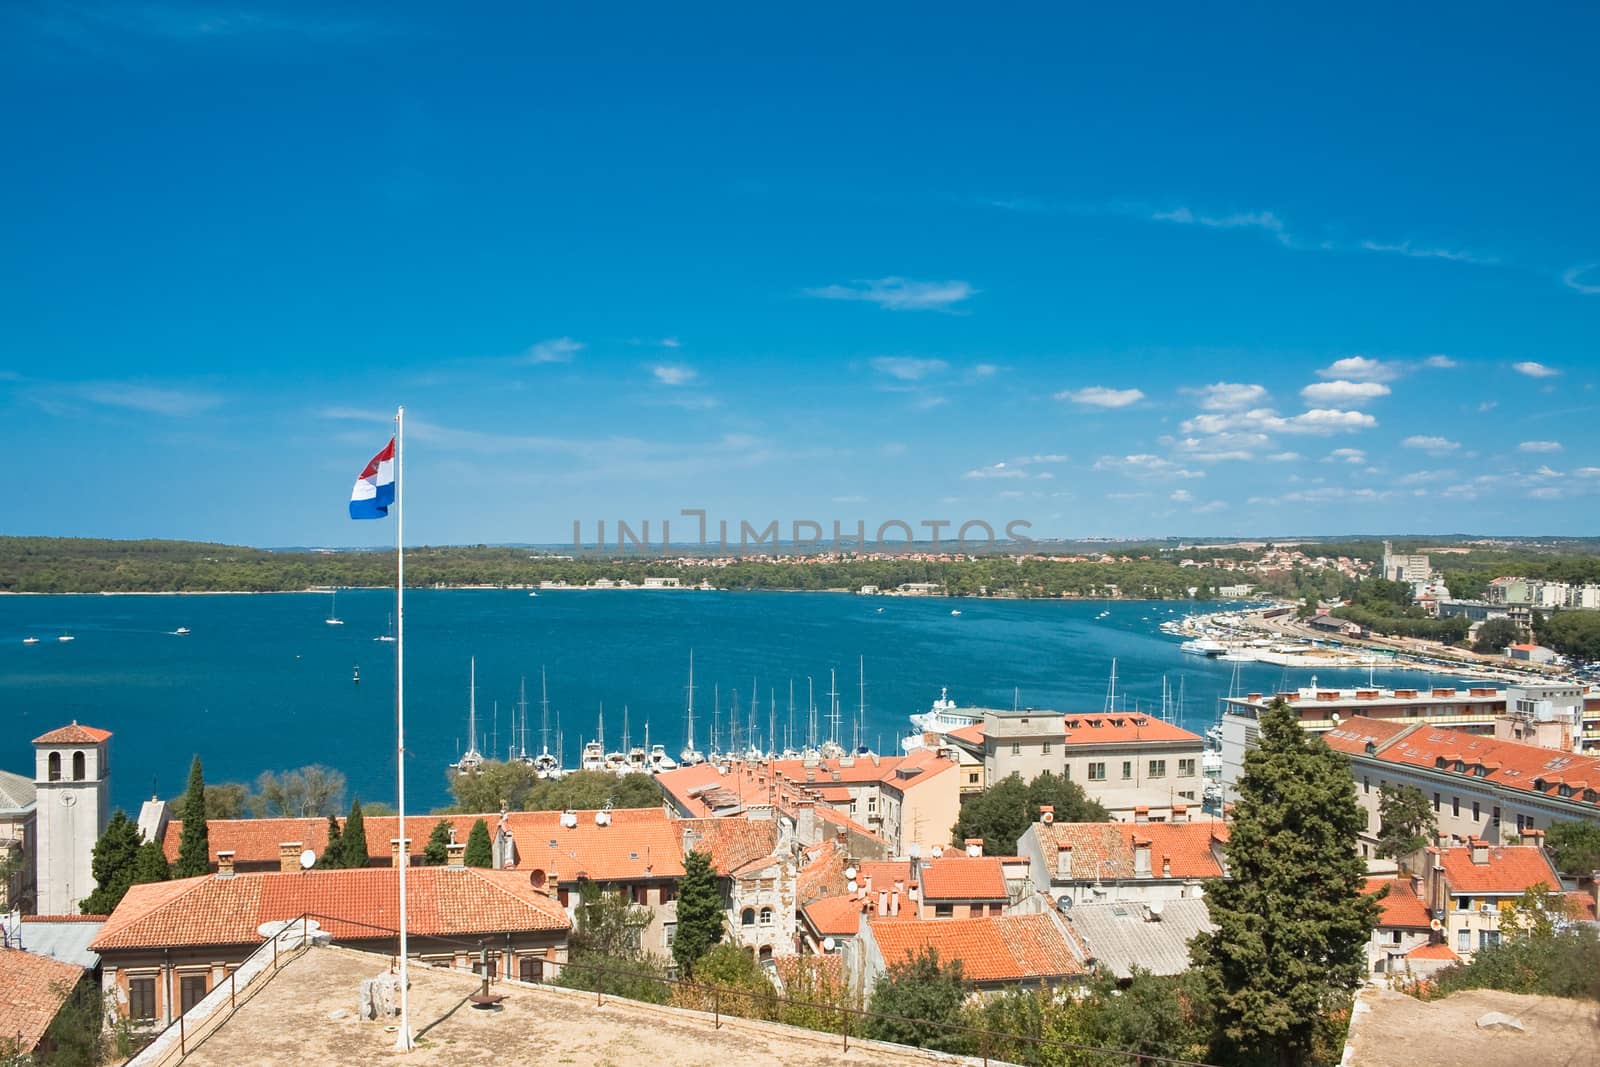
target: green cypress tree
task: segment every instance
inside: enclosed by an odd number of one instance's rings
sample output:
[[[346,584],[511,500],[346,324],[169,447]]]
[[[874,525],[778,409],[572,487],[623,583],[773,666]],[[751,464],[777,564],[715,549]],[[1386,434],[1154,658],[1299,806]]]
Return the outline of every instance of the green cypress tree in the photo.
[[[695,964],[722,939],[724,928],[723,906],[710,854],[696,850],[688,853],[684,860],[685,873],[679,888],[677,913],[678,923],[672,953],[680,975],[687,978],[693,974]]]
[[[451,824],[448,820],[440,819],[433,828],[424,851],[423,864],[427,866],[444,866],[448,860],[448,846],[451,840]]]
[[[178,859],[173,868],[174,877],[181,878],[205,875],[210,869],[209,844],[205,790],[201,761],[197,754],[192,761],[184,804],[184,814]]]
[[[152,840],[144,843],[138,850],[133,871],[132,884],[139,884],[168,881],[171,877],[171,870],[160,841]]]
[[[345,822],[340,847],[341,860],[340,867],[355,868],[365,867],[368,862],[368,848],[364,825],[364,819],[359,799],[354,799],[352,803],[350,812]]]
[[[1207,885],[1206,898],[1214,932],[1196,937],[1190,955],[1215,992],[1216,1024],[1213,1055],[1227,1063],[1268,1057],[1284,1067],[1301,1065],[1327,1012],[1345,1006],[1366,975],[1365,947],[1378,918],[1379,902],[1363,893],[1365,866],[1356,849],[1365,820],[1345,757],[1302,730],[1295,712],[1279,699],[1260,715],[1260,746],[1246,755],[1226,851],[1228,878]]]
[[[491,838],[485,819],[479,818],[474,823],[470,831],[463,861],[467,867],[488,868],[493,867],[493,851]]]
[[[345,866],[341,829],[337,816],[330,814],[328,818],[327,841],[323,852],[315,864],[318,869],[337,869]]]
[[[106,828],[93,847],[91,869],[97,883],[97,888],[80,903],[82,914],[103,915],[111,913],[126,893],[133,880],[141,842],[137,826],[120,808],[115,811]]]

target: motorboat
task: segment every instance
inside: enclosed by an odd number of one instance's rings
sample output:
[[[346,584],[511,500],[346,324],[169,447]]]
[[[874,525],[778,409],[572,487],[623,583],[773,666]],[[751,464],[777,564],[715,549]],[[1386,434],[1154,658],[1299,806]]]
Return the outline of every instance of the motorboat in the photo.
[[[1221,656],[1228,651],[1227,647],[1220,642],[1213,639],[1201,637],[1186,641],[1180,644],[1180,651],[1187,654],[1213,658]]]
[[[31,636],[23,639],[23,643],[26,645],[38,644],[41,639]]]
[[[664,745],[656,744],[651,746],[647,759],[647,769],[653,774],[673,770],[678,767],[678,763],[668,755]]]

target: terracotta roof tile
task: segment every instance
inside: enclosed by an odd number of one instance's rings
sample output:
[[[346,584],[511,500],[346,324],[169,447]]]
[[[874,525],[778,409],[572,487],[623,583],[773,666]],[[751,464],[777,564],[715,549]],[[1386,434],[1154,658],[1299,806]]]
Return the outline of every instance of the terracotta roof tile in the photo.
[[[1455,961],[1459,961],[1460,957],[1444,943],[1425,943],[1414,948],[1406,954],[1408,958]]]
[[[1147,840],[1151,843],[1151,878],[1165,878],[1163,859],[1170,856],[1170,877],[1177,879],[1223,877],[1224,871],[1213,849],[1213,840],[1225,844],[1229,828],[1222,820],[1204,819],[1180,823],[1038,823],[1034,825],[1044,849],[1046,864],[1052,868],[1061,845],[1072,844],[1074,882],[1096,878],[1127,879],[1134,878],[1134,839]]]
[[[132,887],[91,946],[94,951],[171,946],[255,944],[263,940],[257,929],[261,924],[311,914],[336,938],[383,937],[398,926],[398,872],[390,868],[206,876]],[[561,905],[531,888],[526,876],[516,872],[431,867],[414,869],[407,874],[409,930],[416,935],[463,936],[490,933],[567,930],[571,926]]]
[[[1386,928],[1390,927],[1406,929],[1428,929],[1431,919],[1430,914],[1417,894],[1410,878],[1402,877],[1368,877],[1363,889],[1363,893],[1376,894],[1388,886],[1388,894],[1380,902],[1381,911],[1378,926]]]
[[[1050,979],[1085,974],[1085,968],[1064,928],[1049,913],[954,920],[915,920],[878,918],[870,921],[871,931],[887,966],[902,962],[925,948],[937,949],[941,960],[961,960],[964,978],[980,983],[1037,979]]]
[[[779,847],[779,828],[775,819],[707,818],[678,820],[674,823],[680,834],[687,829],[698,835],[697,849],[711,854],[715,868],[720,875],[730,875],[751,864],[772,858]]]
[[[922,895],[926,900],[1008,900],[1008,893],[1003,866],[997,857],[972,857],[964,855],[948,855],[923,865],[921,877]]]
[[[1486,851],[1486,863],[1474,863],[1471,847],[1454,847],[1435,850],[1443,867],[1450,894],[1518,895],[1540,883],[1551,889],[1560,889],[1559,876],[1542,848],[1524,845],[1491,847]]]
[[[861,916],[867,905],[859,896],[846,894],[821,898],[804,906],[802,910],[809,924],[818,936],[854,937],[858,935]]]
[[[98,744],[106,741],[113,735],[110,731],[81,725],[75,722],[51,731],[34,739],[32,744]]]
[[[37,1045],[85,972],[82,967],[19,949],[0,948],[0,1007],[0,1040],[18,1039],[19,1051],[30,1052]]]

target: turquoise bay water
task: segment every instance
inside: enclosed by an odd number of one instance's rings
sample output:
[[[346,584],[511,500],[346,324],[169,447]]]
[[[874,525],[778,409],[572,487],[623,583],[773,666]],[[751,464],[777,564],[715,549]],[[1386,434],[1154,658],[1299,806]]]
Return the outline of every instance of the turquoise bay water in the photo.
[[[1158,624],[1204,605],[1170,602],[1080,602],[867,598],[841,594],[584,591],[409,591],[406,600],[407,807],[419,811],[448,803],[445,769],[466,741],[469,657],[477,656],[479,744],[487,749],[499,703],[498,753],[505,754],[520,676],[528,677],[530,752],[538,745],[540,667],[547,670],[553,722],[563,730],[566,762],[573,766],[604,702],[607,748],[619,747],[626,704],[634,744],[649,736],[675,755],[683,744],[686,670],[691,647],[695,655],[697,742],[708,748],[714,685],[720,686],[724,744],[733,689],[747,722],[753,675],[759,696],[758,731],[767,737],[769,691],[776,694],[780,734],[787,724],[788,682],[794,679],[802,738],[807,675],[814,681],[824,734],[829,668],[838,671],[846,744],[857,699],[857,656],[866,656],[866,742],[884,752],[896,752],[909,713],[925,710],[944,685],[959,703],[1011,707],[1015,686],[1024,705],[1081,711],[1102,709],[1113,657],[1128,705],[1159,711],[1163,673],[1174,691],[1184,683],[1183,725],[1200,731],[1213,720],[1236,666],[1185,655]],[[32,774],[31,738],[73,719],[112,731],[113,801],[133,811],[149,795],[174,796],[183,789],[191,754],[201,755],[208,781],[253,780],[258,773],[320,762],[343,770],[352,791],[367,800],[394,801],[394,645],[372,640],[387,629],[393,593],[353,589],[337,596],[343,626],[328,626],[326,594],[0,597],[0,768]],[[1309,683],[1310,672],[1243,663],[1241,686],[1259,692]],[[1350,685],[1367,680],[1364,671],[1321,671],[1319,683]],[[1378,672],[1379,684],[1421,684],[1421,674]]]

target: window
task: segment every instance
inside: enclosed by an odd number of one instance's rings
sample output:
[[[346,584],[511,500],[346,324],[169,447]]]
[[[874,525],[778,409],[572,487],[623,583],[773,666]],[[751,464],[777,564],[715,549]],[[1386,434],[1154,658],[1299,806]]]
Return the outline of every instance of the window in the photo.
[[[877,797],[867,797],[867,810],[869,814],[876,812],[877,806]]]
[[[542,982],[543,959],[524,956],[519,959],[519,977],[521,981],[532,983]]]
[[[1437,814],[1441,809],[1441,793],[1435,792],[1432,799],[1433,807],[1434,810]]]
[[[1131,760],[1127,760],[1122,762],[1122,772],[1121,776],[1123,780],[1128,780],[1132,778],[1132,772],[1133,764]]]
[[[1363,793],[1370,793],[1371,789],[1370,776],[1363,776]]]
[[[1063,767],[1063,778],[1070,781],[1072,778],[1072,765],[1069,763],[1065,763]]]
[[[1011,746],[1011,754],[1015,756],[1020,754],[1020,749],[1021,747],[1019,742],[1013,742]]]
[[[661,904],[669,903],[675,899],[675,884],[671,882],[663,882],[659,888],[660,895],[659,899]]]
[[[1488,930],[1479,930],[1479,948],[1484,949],[1498,945],[1500,941],[1500,935],[1498,931]]]
[[[180,977],[180,993],[181,1011],[186,1013],[203,999],[207,993],[207,979],[205,975],[185,975]]]
[[[1402,933],[1399,929],[1392,931],[1392,944],[1397,946],[1401,944],[1402,938]]]
[[[953,916],[953,904],[939,904],[935,906],[935,916],[942,918]]]
[[[1457,932],[1457,951],[1462,953],[1470,951],[1470,931],[1466,929],[1462,929]]]
[[[747,908],[741,912],[741,925],[746,926],[754,925],[755,921],[755,909]]]
[[[1051,742],[1047,741],[1042,743],[1041,753],[1046,755],[1051,754],[1052,748]]]
[[[48,759],[48,781],[60,781],[62,776],[61,763],[61,756],[59,752],[50,752]]]
[[[663,923],[665,938],[665,945],[670,948],[674,944],[676,933],[676,923]]]
[[[73,780],[78,781],[84,780],[86,776],[86,759],[85,754],[81,751],[73,753]]]
[[[646,884],[637,884],[633,889],[633,903],[639,906],[648,906],[649,902],[648,898],[649,888]]]
[[[1481,806],[1479,801],[1474,800],[1472,803],[1472,818],[1475,823],[1481,819]]]
[[[1191,758],[1178,760],[1178,777],[1194,777],[1196,769],[1196,761]]]
[[[1457,795],[1452,798],[1452,813],[1453,817],[1460,817],[1460,799]]]
[[[768,907],[763,907],[760,912],[760,921],[761,925],[771,925],[774,913],[772,908]]]
[[[1150,760],[1149,765],[1148,774],[1150,778],[1164,778],[1166,769],[1166,761],[1164,760]]]
[[[154,977],[140,977],[129,979],[129,1014],[132,1019],[142,1021],[153,1021],[156,1015],[155,996],[156,981]],[[51,755],[59,762],[57,753]]]
[[[1472,896],[1460,896],[1456,898],[1456,910],[1461,911],[1470,911],[1472,904]]]
[[[1088,766],[1088,779],[1091,781],[1104,781],[1106,777],[1106,764],[1103,762],[1091,762]]]
[[[1491,822],[1498,827],[1501,820],[1501,810],[1499,806],[1494,806],[1492,810]]]
[[[980,774],[977,772],[971,772],[968,777],[969,781],[969,784],[978,784],[980,779]]]

